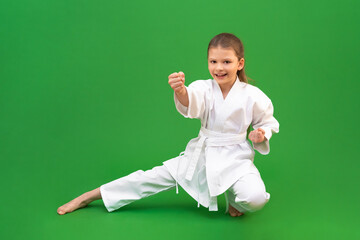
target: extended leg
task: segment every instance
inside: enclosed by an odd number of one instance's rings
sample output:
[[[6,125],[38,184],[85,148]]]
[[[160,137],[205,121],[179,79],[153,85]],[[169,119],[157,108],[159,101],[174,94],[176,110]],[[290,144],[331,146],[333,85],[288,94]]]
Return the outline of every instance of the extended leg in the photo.
[[[109,212],[111,212],[136,200],[147,197],[162,191],[168,190],[176,186],[176,182],[171,175],[167,169],[164,165],[145,171],[139,170],[127,176],[118,179],[103,185],[100,188],[102,198],[105,206]]]
[[[115,210],[134,201],[154,194],[175,187],[176,181],[172,177],[165,166],[162,165],[146,171],[139,170],[126,176],[103,185],[91,191],[87,192],[58,208],[57,212],[61,215],[74,211],[77,209],[85,207],[91,202],[99,199],[103,199],[104,204],[108,211],[110,212]]]

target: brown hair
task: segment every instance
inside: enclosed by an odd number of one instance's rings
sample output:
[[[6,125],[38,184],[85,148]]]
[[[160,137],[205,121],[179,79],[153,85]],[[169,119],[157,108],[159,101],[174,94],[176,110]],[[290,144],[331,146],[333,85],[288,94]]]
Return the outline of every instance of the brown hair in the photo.
[[[209,43],[207,52],[207,56],[208,58],[209,50],[210,48],[219,46],[223,48],[232,48],[235,52],[235,53],[239,60],[244,57],[244,49],[243,44],[240,39],[233,34],[229,33],[220,33],[211,39],[210,43]],[[242,69],[237,71],[237,75],[238,75],[240,81],[243,82],[248,83],[248,79],[252,79],[246,76],[245,71],[245,64]]]

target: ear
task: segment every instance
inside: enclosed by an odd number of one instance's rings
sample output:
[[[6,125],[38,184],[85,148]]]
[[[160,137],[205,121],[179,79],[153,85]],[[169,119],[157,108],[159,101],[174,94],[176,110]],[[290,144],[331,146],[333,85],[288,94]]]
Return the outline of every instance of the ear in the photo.
[[[245,59],[243,58],[241,58],[238,63],[238,67],[237,70],[239,70],[243,69],[245,63]]]

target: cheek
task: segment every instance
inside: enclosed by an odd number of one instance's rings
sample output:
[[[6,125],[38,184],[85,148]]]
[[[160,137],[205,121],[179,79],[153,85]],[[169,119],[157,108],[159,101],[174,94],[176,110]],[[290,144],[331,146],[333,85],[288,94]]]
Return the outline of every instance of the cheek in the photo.
[[[232,66],[231,68],[228,68],[232,70],[230,71],[237,72],[237,70],[236,66]]]

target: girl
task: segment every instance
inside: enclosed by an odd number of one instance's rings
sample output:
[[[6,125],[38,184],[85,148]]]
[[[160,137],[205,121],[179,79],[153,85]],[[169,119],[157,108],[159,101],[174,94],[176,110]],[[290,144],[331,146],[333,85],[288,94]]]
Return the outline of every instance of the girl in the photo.
[[[139,199],[176,187],[178,194],[178,184],[201,205],[212,211],[217,211],[217,196],[224,193],[227,201],[227,210],[231,216],[238,216],[261,209],[269,200],[270,194],[266,192],[265,187],[259,172],[253,163],[255,154],[254,149],[264,155],[270,152],[269,141],[273,133],[279,133],[279,123],[273,116],[273,106],[271,100],[258,88],[247,83],[244,67],[244,50],[242,42],[235,35],[228,33],[222,33],[215,36],[208,45],[208,68],[213,79],[195,81],[186,88],[185,83],[185,76],[183,72],[169,74],[168,83],[174,91],[174,99],[176,108],[185,118],[196,118],[201,120],[201,128],[198,137],[190,140],[185,149],[179,156],[164,162],[163,164],[145,172],[141,170],[103,185],[91,191],[87,192],[58,208],[57,212],[61,215],[86,206],[91,202],[98,199],[102,199],[106,208],[110,212]],[[247,130],[251,124],[253,128],[248,137],[252,141],[253,147],[246,138]]]

